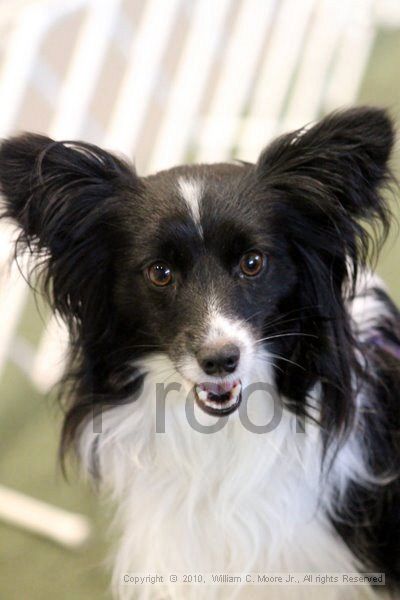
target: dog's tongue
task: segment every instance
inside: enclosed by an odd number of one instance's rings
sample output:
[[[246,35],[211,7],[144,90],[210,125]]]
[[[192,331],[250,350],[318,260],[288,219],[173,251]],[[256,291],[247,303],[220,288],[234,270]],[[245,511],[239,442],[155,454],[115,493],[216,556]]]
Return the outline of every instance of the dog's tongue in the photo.
[[[229,414],[238,407],[241,401],[241,392],[242,386],[240,380],[227,383],[206,383],[195,386],[195,398],[200,407],[206,412],[214,415]]]
[[[239,380],[231,382],[224,382],[216,383],[208,382],[196,386],[196,393],[199,399],[204,402],[210,401],[214,402],[223,403],[230,401],[237,397],[241,389],[241,385]]]
[[[205,391],[210,394],[217,396],[223,395],[231,391],[235,386],[238,382],[225,382],[217,383],[208,382],[199,385],[200,389]]]

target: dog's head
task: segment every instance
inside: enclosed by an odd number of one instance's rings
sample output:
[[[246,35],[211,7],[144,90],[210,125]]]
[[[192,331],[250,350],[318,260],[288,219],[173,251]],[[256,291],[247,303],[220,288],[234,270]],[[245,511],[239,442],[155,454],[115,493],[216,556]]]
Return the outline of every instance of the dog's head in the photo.
[[[273,364],[277,387],[300,408],[306,405],[307,393],[318,380],[323,390],[322,417],[327,425],[341,426],[350,410],[351,368],[354,361],[351,335],[342,292],[365,258],[369,236],[359,219],[388,226],[388,212],[378,190],[387,178],[387,163],[393,143],[393,125],[384,111],[364,107],[330,115],[311,128],[280,137],[263,151],[256,164],[226,164],[182,166],[141,179],[130,165],[94,146],[78,142],[54,142],[43,136],[27,134],[4,141],[0,150],[0,180],[7,214],[22,228],[19,243],[45,258],[45,282],[55,309],[68,321],[79,358],[81,392],[94,391],[93,397],[124,393],[130,366],[139,358],[156,351],[166,353],[182,376],[195,388],[197,401],[205,411],[225,415],[239,406],[242,384],[256,361]]]

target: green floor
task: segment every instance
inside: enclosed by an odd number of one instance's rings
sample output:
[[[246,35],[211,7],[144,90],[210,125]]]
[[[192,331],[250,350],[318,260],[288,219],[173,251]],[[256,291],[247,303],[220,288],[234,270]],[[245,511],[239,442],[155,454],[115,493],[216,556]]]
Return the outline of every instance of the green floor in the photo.
[[[58,434],[60,418],[51,397],[45,399],[35,392],[16,368],[9,367],[0,389],[0,482],[65,508],[87,514],[93,520],[96,533],[88,547],[78,552],[65,550],[45,540],[37,538],[0,523],[0,600],[98,600],[111,597],[107,591],[108,579],[103,563],[106,555],[107,522],[91,492],[72,475],[70,482],[66,483],[57,469],[56,460]],[[400,62],[400,34],[395,33],[378,36],[369,69],[362,87],[360,102],[382,105],[391,107],[394,115],[398,115],[400,107],[400,85],[398,77]],[[379,270],[386,280],[396,300],[400,305],[399,265],[400,257],[400,238],[396,242],[393,235],[384,251]],[[39,321],[33,307],[29,308],[23,328],[24,334],[33,339],[38,335]]]

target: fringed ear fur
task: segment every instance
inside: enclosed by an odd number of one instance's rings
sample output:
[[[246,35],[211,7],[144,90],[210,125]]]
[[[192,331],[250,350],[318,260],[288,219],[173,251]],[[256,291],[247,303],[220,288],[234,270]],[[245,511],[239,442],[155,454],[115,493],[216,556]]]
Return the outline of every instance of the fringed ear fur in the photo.
[[[104,276],[112,261],[111,248],[119,243],[114,227],[122,209],[129,201],[129,197],[139,193],[140,181],[131,167],[107,152],[93,145],[80,142],[56,142],[44,136],[33,134],[24,134],[4,141],[0,147],[0,186],[4,204],[2,216],[15,220],[21,231],[17,246],[27,247],[35,254],[45,258],[43,273],[45,285],[54,307],[67,319],[80,319],[90,311],[100,316],[99,308],[107,296]]]
[[[296,131],[278,138],[262,152],[256,167],[256,172],[263,186],[285,205],[286,224],[297,244],[303,244],[305,222],[307,224],[307,248],[314,248],[320,258],[328,262],[346,258],[355,267],[366,260],[369,252],[373,253],[387,235],[391,219],[391,213],[386,199],[381,193],[381,188],[392,181],[388,163],[395,139],[393,122],[386,111],[377,108],[361,107],[333,113],[307,129]],[[371,229],[378,235],[371,235]],[[363,227],[366,221],[369,227]]]

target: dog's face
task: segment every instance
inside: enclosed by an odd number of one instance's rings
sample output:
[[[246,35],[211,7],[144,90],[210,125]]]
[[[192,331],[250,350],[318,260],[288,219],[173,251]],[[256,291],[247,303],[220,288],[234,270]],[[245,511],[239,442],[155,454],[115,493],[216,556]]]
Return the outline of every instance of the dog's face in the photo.
[[[310,129],[281,137],[264,151],[256,164],[206,165],[179,167],[140,179],[131,167],[99,148],[81,143],[55,143],[43,136],[27,135],[4,141],[0,151],[0,181],[6,201],[5,213],[21,226],[21,243],[46,256],[45,281],[52,290],[54,307],[66,318],[79,351],[82,390],[93,385],[96,393],[112,395],[121,384],[121,376],[137,358],[156,351],[166,353],[182,376],[195,388],[198,404],[207,412],[226,415],[239,405],[242,382],[256,360],[274,363],[276,383],[282,394],[304,405],[309,389],[318,380],[322,382],[325,418],[339,425],[349,406],[344,388],[350,389],[351,335],[343,301],[343,287],[350,269],[363,262],[368,236],[357,219],[377,220],[387,228],[388,217],[378,191],[387,174],[387,162],[393,142],[392,124],[384,111],[365,108],[331,115]]]
[[[262,193],[262,182],[254,168],[248,165],[213,165],[209,166],[179,167],[142,180],[141,202],[133,203],[130,219],[126,224],[126,246],[116,269],[114,282],[116,306],[132,331],[133,343],[165,352],[181,374],[197,391],[196,397],[201,407],[211,413],[226,414],[234,410],[240,401],[241,384],[253,363],[263,355],[262,349],[274,343],[265,339],[266,323],[279,315],[279,304],[294,288],[298,277],[285,234],[279,228]]]

